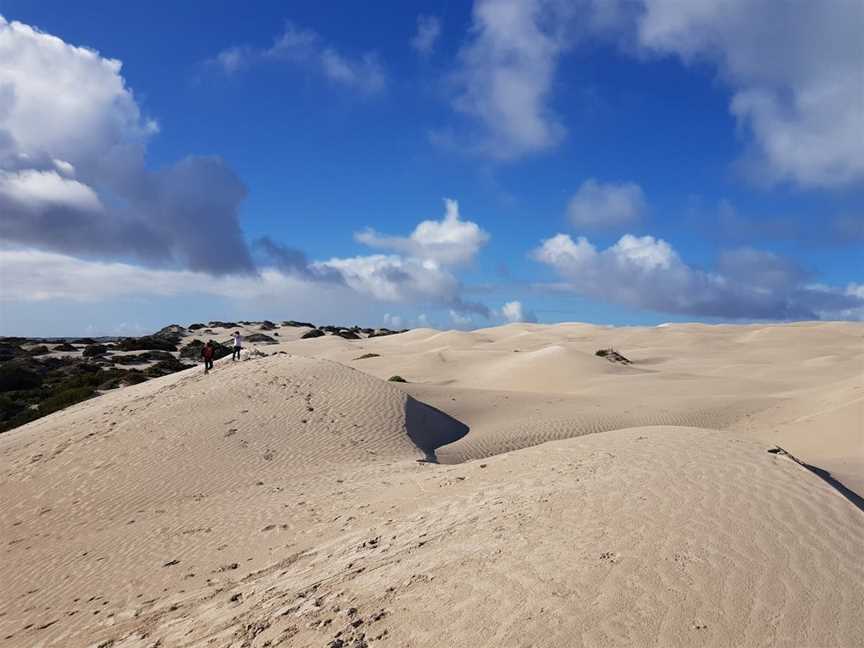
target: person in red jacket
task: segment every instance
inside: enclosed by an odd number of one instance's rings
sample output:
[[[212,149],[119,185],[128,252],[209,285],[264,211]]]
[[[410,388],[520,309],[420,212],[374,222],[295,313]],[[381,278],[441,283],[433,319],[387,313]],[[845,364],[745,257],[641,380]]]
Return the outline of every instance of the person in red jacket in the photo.
[[[212,343],[209,339],[202,349],[201,354],[204,360],[205,370],[206,375],[213,366],[213,360],[215,353],[215,349]]]

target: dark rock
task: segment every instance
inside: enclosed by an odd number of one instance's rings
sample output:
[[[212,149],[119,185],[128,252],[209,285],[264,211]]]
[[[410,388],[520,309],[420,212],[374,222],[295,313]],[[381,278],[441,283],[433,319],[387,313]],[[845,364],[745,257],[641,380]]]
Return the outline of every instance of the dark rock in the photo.
[[[353,340],[362,339],[359,335],[353,331],[345,329],[336,332],[336,336],[337,335],[345,339]]]
[[[325,333],[318,329],[313,329],[301,335],[301,339],[307,339],[321,337],[325,335]]]
[[[188,328],[189,331],[193,331],[202,329],[206,328],[206,325],[201,323],[193,323],[195,324],[191,324]]]
[[[261,322],[259,326],[260,330],[273,330],[277,328],[278,328],[276,324],[270,321],[266,320],[262,322]]]

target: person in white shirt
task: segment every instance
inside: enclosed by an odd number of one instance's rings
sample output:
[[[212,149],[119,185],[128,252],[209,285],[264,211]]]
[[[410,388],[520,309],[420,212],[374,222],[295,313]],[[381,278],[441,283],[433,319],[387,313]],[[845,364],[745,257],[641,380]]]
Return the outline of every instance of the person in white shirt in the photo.
[[[238,331],[233,334],[233,340],[232,361],[239,360],[240,358],[240,353],[242,346],[242,337]]]

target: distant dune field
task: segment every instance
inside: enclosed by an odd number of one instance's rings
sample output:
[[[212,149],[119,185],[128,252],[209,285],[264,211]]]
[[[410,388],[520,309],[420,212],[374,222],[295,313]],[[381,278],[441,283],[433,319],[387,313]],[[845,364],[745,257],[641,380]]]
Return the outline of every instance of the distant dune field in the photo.
[[[0,603],[0,646],[126,647],[222,646],[393,646],[787,646],[863,646],[864,632],[864,325],[847,323],[803,323],[785,325],[623,327],[517,324],[468,332],[419,329],[397,335],[352,340],[333,335],[301,340],[308,327],[278,327],[278,344],[248,345],[239,363],[223,357],[209,376],[198,367],[108,393],[0,435],[0,532],[4,564]],[[228,330],[186,332],[184,342],[228,334]],[[615,362],[594,353],[611,347],[630,362]]]

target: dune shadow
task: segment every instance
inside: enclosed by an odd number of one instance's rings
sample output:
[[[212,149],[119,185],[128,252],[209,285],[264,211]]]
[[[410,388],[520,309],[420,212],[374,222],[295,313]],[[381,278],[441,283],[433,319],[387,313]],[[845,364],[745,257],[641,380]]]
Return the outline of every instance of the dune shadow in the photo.
[[[864,513],[864,497],[849,488],[832,476],[830,472],[816,466],[804,462],[782,448],[778,446],[768,450],[769,453],[784,455],[791,459],[817,476],[827,483],[852,504]]]
[[[408,396],[406,404],[406,431],[410,439],[425,455],[424,460],[431,463],[439,463],[435,452],[439,447],[452,443],[467,435],[470,429],[467,425],[440,410]]]

